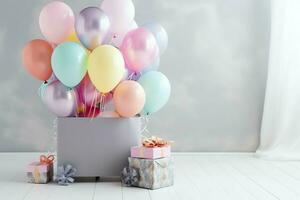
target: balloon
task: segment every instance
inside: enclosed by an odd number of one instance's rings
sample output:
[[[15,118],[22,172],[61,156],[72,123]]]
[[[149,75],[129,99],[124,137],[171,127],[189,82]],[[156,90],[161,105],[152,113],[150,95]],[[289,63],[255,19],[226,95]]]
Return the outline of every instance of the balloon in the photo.
[[[135,15],[135,10],[133,2],[130,0],[104,0],[101,5],[101,9],[107,14],[109,18],[111,23],[110,32],[114,34],[117,33],[122,33],[126,30],[128,30],[128,28],[133,20]]]
[[[145,103],[145,93],[142,87],[138,82],[132,81],[128,80],[130,81],[124,81],[119,84],[115,90],[113,98],[114,103],[116,111],[123,117],[132,117],[139,113],[142,110]]]
[[[88,61],[88,73],[90,78],[92,82],[99,92],[106,93],[110,91],[116,87],[123,77],[125,72],[125,66],[124,61],[122,55],[120,51],[114,47],[110,45],[103,45],[96,48],[90,55]]]
[[[120,116],[117,112],[113,111],[103,111],[105,112],[101,112],[98,116],[98,117],[107,118],[119,118]]]
[[[164,53],[167,48],[168,44],[168,35],[164,28],[159,24],[155,23],[149,23],[142,26],[150,31],[151,31],[155,38],[157,42],[159,49],[160,55],[162,55]]]
[[[73,31],[68,37],[66,40],[66,42],[75,42],[80,43],[80,42],[75,31]]]
[[[85,76],[77,87],[76,87],[79,97],[83,103],[84,105],[89,106],[95,106],[100,100],[101,94],[99,93],[91,82],[89,77],[87,73]]]
[[[23,50],[22,55],[23,64],[29,73],[36,78],[43,81],[47,80],[51,75],[52,74],[51,61],[51,57],[53,50],[53,49],[50,44],[43,40],[37,39],[38,40],[33,40],[31,41],[27,44],[26,45]]]
[[[55,114],[60,117],[74,116],[76,112],[77,104],[77,95],[75,90],[68,88],[62,84],[58,81],[55,81],[49,84],[48,84],[44,92],[44,95],[42,99],[45,104],[48,108],[51,111]]]
[[[138,26],[136,22],[134,21],[132,21],[130,25],[130,26],[127,27],[124,31],[119,33],[115,33],[111,36],[110,36],[112,44],[116,46],[116,47],[120,47],[122,44],[124,38],[128,32],[137,28],[138,28]]]
[[[123,54],[127,68],[131,70],[136,72],[140,72],[146,67],[152,63],[153,63],[158,54],[158,47],[155,38],[151,32],[144,28],[138,28],[136,29],[131,31],[126,35],[120,48]]]
[[[55,81],[57,81],[57,80],[54,74],[52,74],[50,78],[48,80],[41,84],[41,85],[38,90],[38,94],[41,99],[45,98],[44,97],[45,90],[49,84]]]
[[[76,21],[76,25],[75,26],[77,34],[82,44],[87,48],[92,50],[93,49],[102,44],[106,38],[110,27],[110,23],[109,19],[105,13],[103,11],[96,7],[88,7],[81,11]]]
[[[53,53],[51,61],[54,73],[59,80],[65,85],[69,87],[73,87],[77,85],[78,85],[85,75],[87,70],[87,63],[88,55],[86,51],[80,44],[73,42],[65,42],[56,47]]]
[[[144,89],[144,90],[146,94],[146,101],[145,105],[143,109],[143,113],[148,114],[146,115],[156,112],[162,108],[167,102],[170,96],[171,91],[171,87],[169,81],[165,75],[160,72],[155,71],[151,71],[142,75],[138,81]]]
[[[52,43],[57,44],[64,42],[69,35],[74,31],[74,21],[75,21],[73,12],[71,8],[66,4],[62,2],[58,1],[53,1],[45,6],[42,10],[39,17],[39,22],[40,28],[42,33],[48,41]]]
[[[161,57],[157,56],[153,63],[152,63],[145,68],[144,69],[142,73],[145,73],[151,71],[157,71],[159,67],[160,62],[160,58]]]

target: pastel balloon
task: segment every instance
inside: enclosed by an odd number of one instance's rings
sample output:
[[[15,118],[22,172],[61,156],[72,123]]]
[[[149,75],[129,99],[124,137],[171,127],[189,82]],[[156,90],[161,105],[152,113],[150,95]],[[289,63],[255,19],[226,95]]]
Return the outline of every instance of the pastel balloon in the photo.
[[[28,72],[33,76],[38,79],[44,81],[50,78],[50,77],[52,73],[51,60],[51,56],[53,52],[53,49],[49,43],[43,40],[37,39],[38,40],[33,40],[28,43],[27,43],[22,52],[22,58],[23,64]]]
[[[95,49],[98,46],[102,44],[105,40],[107,36],[110,26],[110,22],[108,16],[100,9],[96,7],[89,7],[82,10],[76,20],[76,23],[75,28],[78,36],[82,44],[87,48],[91,50]]]
[[[159,49],[160,55],[161,55],[166,51],[168,44],[168,35],[166,31],[160,24],[156,23],[149,23],[142,26],[150,31],[151,31],[155,38],[157,42]]]
[[[79,43],[80,41],[77,36],[76,32],[74,30],[68,37],[66,40],[66,42],[75,42]]]
[[[125,71],[125,66],[124,62],[123,57],[120,51],[114,47],[110,45],[103,45],[96,48],[90,55],[88,61],[88,73],[90,78],[92,82],[99,92],[103,93],[107,93],[114,89],[117,85],[122,79],[124,75]]]
[[[153,35],[150,31],[144,28],[138,28],[131,31],[126,35],[120,48],[123,54],[127,68],[131,70],[136,72],[140,72],[149,65],[154,62],[154,61],[158,54],[158,48],[157,43],[154,36]]]
[[[119,84],[114,92],[114,94],[113,99],[116,111],[123,117],[132,117],[139,113],[142,110],[145,103],[145,93],[142,87],[138,82],[132,81],[124,81]]]
[[[38,90],[38,94],[41,99],[45,98],[44,97],[45,90],[49,84],[55,81],[57,81],[57,80],[54,74],[52,74],[50,78],[46,81],[42,83]]]
[[[135,14],[135,10],[133,2],[130,0],[104,0],[101,5],[101,9],[107,14],[109,18],[111,23],[110,32],[113,33],[122,33],[126,30],[127,30],[134,18]]]
[[[77,96],[76,91],[65,86],[58,81],[55,81],[49,84],[48,84],[44,92],[44,94],[42,100],[47,107],[51,111],[57,116],[62,117],[75,116],[77,105]]]
[[[130,26],[127,27],[123,32],[115,33],[111,37],[111,42],[112,42],[114,46],[119,47],[121,46],[123,41],[125,37],[128,32],[137,28],[138,28],[138,26],[136,22],[134,21],[132,21],[130,25]]]
[[[117,112],[113,111],[103,111],[105,112],[101,112],[98,116],[98,117],[107,118],[119,118],[120,116]]]
[[[143,109],[143,113],[148,115],[156,112],[162,108],[168,101],[170,96],[171,90],[170,82],[166,76],[160,72],[156,71],[151,71],[142,75],[138,81],[143,88],[145,92],[146,96],[146,101]]]
[[[57,44],[64,42],[69,35],[74,31],[74,23],[75,21],[73,12],[71,8],[66,4],[60,1],[53,1],[45,6],[42,10],[39,17],[39,23],[41,31],[44,36],[48,41],[52,43]]]
[[[83,104],[87,106],[95,106],[100,100],[101,95],[96,89],[90,80],[90,79],[87,73],[80,83],[76,88],[77,91],[80,99]]]
[[[66,42],[57,46],[54,51],[52,57],[51,61],[53,70],[56,76],[62,83],[68,87],[73,87],[77,85],[78,85],[85,75],[87,70],[87,62],[88,56],[87,52],[80,44],[73,42]]]

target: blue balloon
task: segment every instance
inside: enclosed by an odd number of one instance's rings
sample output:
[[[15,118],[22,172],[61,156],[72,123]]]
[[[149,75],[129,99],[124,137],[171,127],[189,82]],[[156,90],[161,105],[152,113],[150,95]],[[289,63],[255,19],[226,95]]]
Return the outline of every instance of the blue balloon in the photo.
[[[86,49],[84,48],[79,44],[75,42],[66,42],[57,46],[54,51],[51,60],[52,68],[55,75],[65,86],[70,87],[74,87],[79,84],[85,75],[87,71],[87,63],[88,55]]]
[[[143,113],[148,115],[156,112],[162,108],[168,101],[171,93],[171,88],[170,83],[168,79],[165,75],[160,72],[156,71],[151,71],[144,74],[140,77],[138,81],[143,88],[145,92],[146,96],[146,101],[143,109]]]

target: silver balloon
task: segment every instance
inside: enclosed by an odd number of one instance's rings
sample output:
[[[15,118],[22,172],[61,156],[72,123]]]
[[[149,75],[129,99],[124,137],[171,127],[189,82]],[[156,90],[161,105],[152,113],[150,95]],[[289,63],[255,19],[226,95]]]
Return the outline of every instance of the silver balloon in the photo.
[[[100,9],[96,7],[89,7],[82,10],[79,15],[76,19],[76,22],[75,27],[77,35],[82,44],[87,48],[91,50],[102,44],[103,44],[107,37],[107,35],[109,31],[110,26],[110,22],[108,16]]]
[[[47,107],[51,111],[56,115],[60,117],[62,117],[75,116],[77,105],[77,95],[76,91],[65,86],[61,83],[59,81],[55,81],[51,83],[50,83],[46,86],[42,100]]]
[[[157,43],[159,47],[160,55],[162,55],[165,51],[167,49],[168,43],[168,35],[164,28],[159,24],[157,23],[148,23],[141,26],[149,30],[155,36]]]

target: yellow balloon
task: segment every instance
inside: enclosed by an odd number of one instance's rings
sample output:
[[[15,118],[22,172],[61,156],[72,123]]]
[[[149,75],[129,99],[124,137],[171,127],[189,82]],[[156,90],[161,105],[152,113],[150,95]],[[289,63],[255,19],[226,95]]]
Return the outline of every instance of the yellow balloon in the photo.
[[[125,71],[125,65],[123,57],[120,51],[116,48],[110,45],[102,45],[93,50],[89,56],[88,63],[88,73],[90,78],[92,82],[99,92],[107,93],[114,89],[122,79],[124,75]]]
[[[75,31],[74,31],[68,36],[69,37],[65,40],[71,42],[76,42],[80,43],[80,40],[79,40]]]

